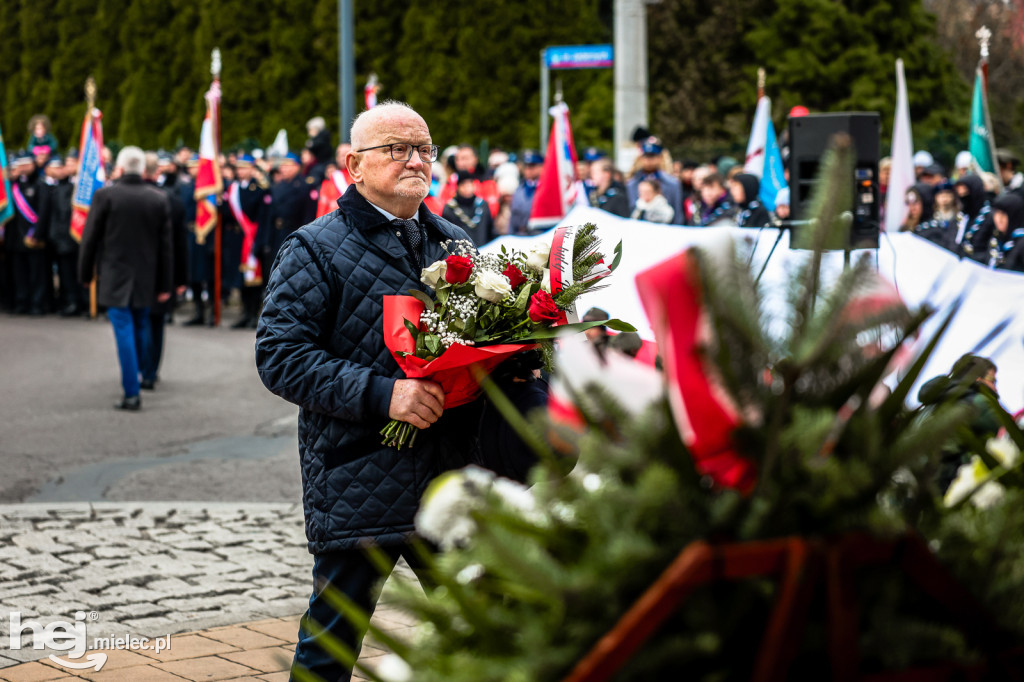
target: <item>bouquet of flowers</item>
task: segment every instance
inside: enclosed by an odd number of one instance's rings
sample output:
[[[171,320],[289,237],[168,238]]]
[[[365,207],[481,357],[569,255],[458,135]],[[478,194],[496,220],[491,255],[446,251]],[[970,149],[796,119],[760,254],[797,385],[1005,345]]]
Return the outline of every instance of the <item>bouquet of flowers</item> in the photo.
[[[593,224],[556,229],[551,242],[541,242],[525,253],[503,247],[500,253],[478,254],[471,241],[450,242],[444,246],[450,255],[422,270],[421,281],[435,292],[433,297],[422,291],[412,289],[409,296],[388,296],[384,298],[384,341],[407,377],[427,379],[440,383],[445,393],[445,407],[457,407],[474,399],[480,393],[475,373],[488,372],[510,356],[540,347],[550,356],[554,337],[566,331],[581,331],[601,324],[617,331],[634,331],[633,327],[616,319],[579,323],[575,303],[579,296],[602,286],[602,281],[616,268],[621,256],[621,243],[614,249],[614,260],[607,265]],[[385,444],[401,448],[412,444],[416,431],[410,423],[392,420],[381,430]]]

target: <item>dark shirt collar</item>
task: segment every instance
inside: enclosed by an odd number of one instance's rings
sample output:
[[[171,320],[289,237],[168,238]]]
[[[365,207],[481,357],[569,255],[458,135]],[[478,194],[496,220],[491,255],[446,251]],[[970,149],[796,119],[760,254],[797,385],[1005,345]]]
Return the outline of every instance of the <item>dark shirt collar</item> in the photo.
[[[356,184],[351,184],[336,204],[348,220],[349,224],[358,229],[365,230],[374,229],[389,224],[395,217],[371,203],[357,191]],[[417,215],[412,218],[426,227],[433,227],[432,215],[425,205],[421,202]]]

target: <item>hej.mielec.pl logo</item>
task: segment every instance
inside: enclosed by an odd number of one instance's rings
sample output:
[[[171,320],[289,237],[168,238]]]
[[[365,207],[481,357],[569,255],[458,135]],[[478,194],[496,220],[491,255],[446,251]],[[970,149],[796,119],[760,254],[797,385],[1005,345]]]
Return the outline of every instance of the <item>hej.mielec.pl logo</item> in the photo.
[[[33,642],[32,647],[37,650],[48,649],[67,653],[68,661],[53,654],[49,655],[50,660],[62,666],[73,669],[83,669],[92,668],[99,672],[109,657],[102,651],[91,651],[82,662],[76,661],[85,655],[88,645],[86,619],[95,621],[98,617],[95,612],[76,611],[74,622],[53,621],[44,626],[36,621],[22,621],[20,612],[10,612],[9,650],[20,650],[22,646],[21,637],[28,632],[32,633]],[[170,635],[155,638],[137,637],[126,634],[122,636],[94,637],[93,650],[107,649],[152,650],[158,653],[170,648]]]

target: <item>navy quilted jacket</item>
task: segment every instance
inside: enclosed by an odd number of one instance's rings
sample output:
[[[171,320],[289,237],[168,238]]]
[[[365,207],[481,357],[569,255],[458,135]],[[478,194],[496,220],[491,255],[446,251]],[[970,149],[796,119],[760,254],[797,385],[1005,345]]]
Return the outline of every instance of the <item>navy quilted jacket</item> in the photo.
[[[418,281],[422,263],[414,264],[391,224],[351,186],[338,203],[339,209],[294,232],[283,242],[268,282],[265,305],[257,329],[256,358],[259,375],[269,390],[300,407],[299,436],[306,532],[311,553],[353,548],[369,537],[383,545],[399,543],[413,530],[413,518],[427,483],[447,466],[460,466],[469,455],[471,443],[458,429],[460,408],[447,411],[437,423],[418,434],[414,448],[400,451],[381,445],[380,429],[386,424],[393,383],[404,375],[383,343],[382,296],[425,287]],[[440,242],[469,238],[464,232],[420,206],[419,220],[427,229],[422,262],[428,264],[446,256]]]

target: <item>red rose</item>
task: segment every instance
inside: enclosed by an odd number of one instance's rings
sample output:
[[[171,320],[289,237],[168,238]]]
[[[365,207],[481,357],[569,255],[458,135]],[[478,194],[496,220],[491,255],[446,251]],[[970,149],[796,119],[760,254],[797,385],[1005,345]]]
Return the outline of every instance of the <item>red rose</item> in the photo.
[[[507,277],[513,290],[517,288],[526,281],[526,278],[520,270],[513,264],[509,263],[502,274]]]
[[[558,321],[561,317],[561,311],[558,307],[549,293],[545,291],[541,290],[531,296],[528,309],[528,316],[534,323],[551,322]]]
[[[469,278],[473,268],[472,260],[468,256],[452,255],[446,259],[445,281],[451,284],[460,284],[466,282]]]

